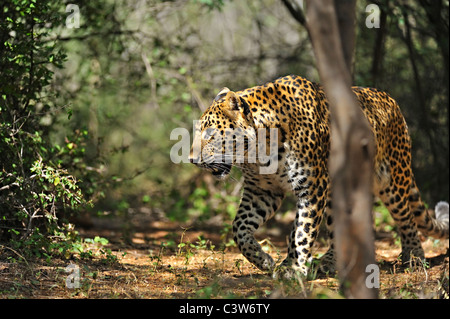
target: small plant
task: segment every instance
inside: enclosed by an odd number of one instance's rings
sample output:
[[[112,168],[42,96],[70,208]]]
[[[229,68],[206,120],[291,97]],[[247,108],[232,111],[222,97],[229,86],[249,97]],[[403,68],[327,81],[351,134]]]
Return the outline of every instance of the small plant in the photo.
[[[222,227],[222,228],[220,232],[221,235],[220,238],[222,242],[221,244],[223,247],[224,250],[227,247],[235,247],[237,246],[233,238],[232,237],[232,224],[228,223],[225,223]]]
[[[243,273],[241,269],[242,263],[243,265],[243,260],[241,259],[236,259],[235,262],[235,266],[238,271],[240,274],[241,276]]]
[[[161,266],[162,257],[165,247],[166,246],[162,245],[161,246],[159,250],[158,255],[154,256],[151,252],[149,256],[149,257],[152,262],[153,269],[152,267],[151,272],[152,273],[156,273],[157,271]]]
[[[210,299],[217,296],[221,295],[223,292],[222,286],[220,284],[218,278],[211,283],[211,284],[200,289],[196,291],[196,297],[202,299]]]
[[[386,232],[391,232],[394,228],[395,224],[389,211],[383,204],[381,201],[377,201],[374,205],[374,217],[375,227],[382,230]]]
[[[195,249],[195,245],[189,242],[185,242],[183,241],[185,234],[188,229],[189,228],[184,228],[181,237],[180,242],[177,247],[178,247],[177,256],[181,256],[183,254],[185,258],[185,264],[187,265],[189,264],[189,260],[194,254],[192,250],[193,249]]]

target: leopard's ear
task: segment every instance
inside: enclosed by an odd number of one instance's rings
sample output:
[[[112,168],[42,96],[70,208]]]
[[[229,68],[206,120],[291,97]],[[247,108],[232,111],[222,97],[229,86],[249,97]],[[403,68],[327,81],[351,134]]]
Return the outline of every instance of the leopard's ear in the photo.
[[[217,95],[214,100],[217,102],[224,98],[229,91],[230,93],[230,89],[226,87],[225,87],[223,88],[222,88],[220,92]]]
[[[226,105],[227,105],[229,110],[234,111],[240,111],[241,109],[241,102],[239,98],[236,94],[235,92],[230,91],[226,94],[225,101]]]

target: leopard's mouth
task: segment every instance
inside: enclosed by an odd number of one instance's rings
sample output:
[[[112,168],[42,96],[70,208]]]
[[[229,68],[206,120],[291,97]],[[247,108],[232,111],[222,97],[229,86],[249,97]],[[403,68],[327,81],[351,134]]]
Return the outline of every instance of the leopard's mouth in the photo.
[[[211,172],[215,177],[219,179],[224,179],[230,172],[233,164],[229,163],[215,162],[213,157],[208,158],[204,161],[200,161],[197,159],[192,158],[194,157],[190,157],[190,162],[203,169],[205,169]]]
[[[213,176],[214,176],[219,179],[223,179],[227,177],[231,170],[231,164],[221,163],[219,164],[208,165],[206,168],[212,172]]]

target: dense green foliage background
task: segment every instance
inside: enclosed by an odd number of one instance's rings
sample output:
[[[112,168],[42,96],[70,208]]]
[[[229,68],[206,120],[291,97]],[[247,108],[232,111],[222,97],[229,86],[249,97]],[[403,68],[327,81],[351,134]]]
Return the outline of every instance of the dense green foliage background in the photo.
[[[71,248],[65,244],[76,236],[67,220],[79,213],[89,216],[121,216],[126,219],[135,214],[146,214],[178,220],[205,220],[219,214],[226,220],[233,216],[238,201],[240,176],[237,170],[227,182],[218,182],[191,164],[172,164],[169,155],[173,142],[169,137],[173,128],[182,127],[192,130],[192,121],[198,118],[220,89],[225,86],[237,90],[266,82],[287,74],[298,74],[318,82],[313,53],[306,29],[284,4],[290,1],[270,0],[228,1],[218,0],[127,1],[123,0],[78,1],[80,28],[70,28],[76,11],[66,11],[67,1],[5,0],[0,8],[0,241],[13,243],[16,248],[32,247],[37,254],[61,252]],[[358,1],[354,85],[377,87],[390,93],[399,103],[407,120],[413,140],[413,163],[418,185],[430,206],[438,200],[448,200],[449,152],[449,94],[448,1],[413,1]],[[381,10],[380,28],[368,28],[366,6],[375,2]]]

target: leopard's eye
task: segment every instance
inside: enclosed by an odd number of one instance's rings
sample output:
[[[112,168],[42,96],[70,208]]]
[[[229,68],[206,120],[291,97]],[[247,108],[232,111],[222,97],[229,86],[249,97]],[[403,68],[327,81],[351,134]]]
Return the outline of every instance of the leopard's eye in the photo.
[[[207,141],[211,139],[214,135],[216,131],[216,129],[212,128],[206,128],[202,133],[202,140],[206,140]]]

